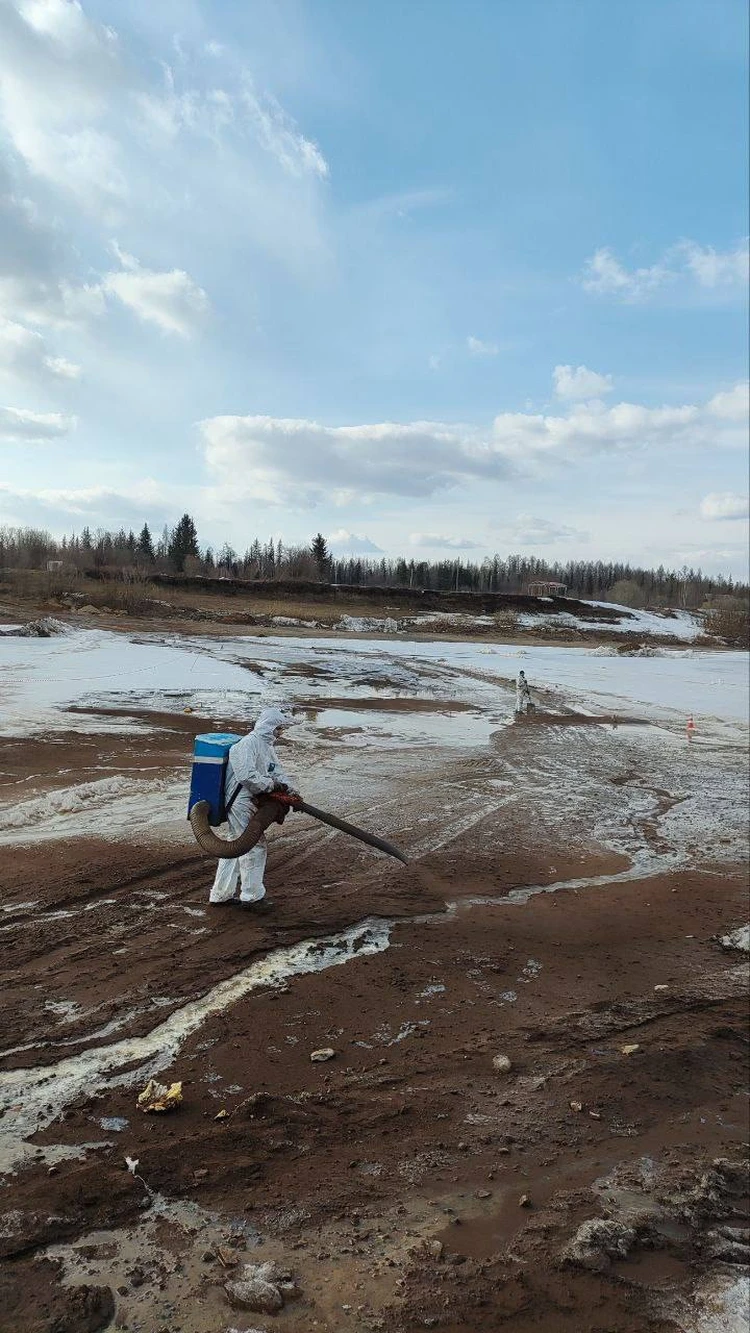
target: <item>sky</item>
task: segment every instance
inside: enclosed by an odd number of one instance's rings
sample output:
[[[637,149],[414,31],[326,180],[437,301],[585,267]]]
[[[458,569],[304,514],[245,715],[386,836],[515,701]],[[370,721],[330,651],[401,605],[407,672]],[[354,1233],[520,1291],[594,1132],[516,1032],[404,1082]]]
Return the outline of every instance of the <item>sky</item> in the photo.
[[[746,576],[748,543],[748,117],[746,0],[252,0],[0,0],[0,523],[68,533],[84,528],[161,528],[190,511],[202,543],[245,550],[255,536],[304,545],[320,530],[336,553],[478,560],[514,552],[549,560],[610,559]]]

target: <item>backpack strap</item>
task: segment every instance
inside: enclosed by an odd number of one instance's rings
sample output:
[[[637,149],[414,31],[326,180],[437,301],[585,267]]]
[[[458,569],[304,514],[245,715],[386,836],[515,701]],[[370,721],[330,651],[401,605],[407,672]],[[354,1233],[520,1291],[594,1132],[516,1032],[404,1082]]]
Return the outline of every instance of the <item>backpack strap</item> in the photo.
[[[228,815],[241,789],[242,784],[238,784],[228,802],[226,804],[224,809]]]

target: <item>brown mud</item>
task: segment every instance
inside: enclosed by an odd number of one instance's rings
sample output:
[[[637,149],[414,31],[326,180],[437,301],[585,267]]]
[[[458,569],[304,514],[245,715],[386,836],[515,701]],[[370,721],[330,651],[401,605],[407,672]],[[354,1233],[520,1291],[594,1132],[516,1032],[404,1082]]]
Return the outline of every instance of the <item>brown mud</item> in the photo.
[[[498,734],[484,754],[401,757],[392,772],[358,753],[348,757],[361,821],[405,847],[414,860],[405,868],[297,816],[272,835],[267,884],[274,906],[265,914],[206,902],[214,865],[192,844],[187,824],[143,840],[78,837],[5,846],[0,869],[4,971],[0,1076],[18,1090],[0,1122],[9,1142],[32,1094],[35,1070],[49,1071],[50,1116],[43,1115],[0,1200],[2,1333],[86,1333],[109,1328],[150,1333],[214,1333],[233,1328],[303,1333],[339,1330],[548,1333],[678,1333],[676,1309],[705,1274],[740,1272],[733,1233],[747,1224],[747,1187],[732,1165],[746,1157],[748,1135],[746,974],[741,954],[721,950],[713,938],[748,918],[745,870],[712,855],[636,867],[577,816],[557,772],[609,784],[613,802],[639,795],[638,836],[655,856],[667,845],[664,821],[685,793],[658,787],[642,764],[604,748],[628,743],[594,725],[595,718],[570,716],[552,768],[554,728],[517,726]],[[135,1103],[144,1079],[95,1077],[56,1110],[56,1086],[73,1059],[148,1034],[253,965],[302,943],[329,940],[368,919],[388,932],[389,947],[254,989],[200,1022],[166,1052],[157,1077],[182,1082],[183,1102],[171,1115],[146,1115]],[[54,788],[61,734],[27,743],[0,742],[4,801]],[[249,1265],[268,1261],[293,1274],[295,1286],[276,1315],[231,1308],[224,1286]],[[157,730],[138,738],[139,763],[170,774],[205,723],[195,716],[140,713]],[[67,735],[63,785],[90,779],[92,761],[127,776],[136,755],[132,737]],[[622,1230],[622,1253],[600,1248],[571,1259],[580,1225],[599,1218]]]

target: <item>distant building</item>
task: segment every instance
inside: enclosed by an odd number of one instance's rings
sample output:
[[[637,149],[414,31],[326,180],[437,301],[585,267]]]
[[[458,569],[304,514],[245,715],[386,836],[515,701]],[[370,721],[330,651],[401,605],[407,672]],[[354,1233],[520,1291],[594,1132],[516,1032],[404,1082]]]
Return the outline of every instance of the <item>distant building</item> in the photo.
[[[552,581],[541,581],[529,584],[527,592],[530,596],[545,597],[564,597],[567,592],[567,586],[563,583]]]
[[[62,571],[63,567],[63,560],[47,560],[46,567],[47,572],[53,573]]]

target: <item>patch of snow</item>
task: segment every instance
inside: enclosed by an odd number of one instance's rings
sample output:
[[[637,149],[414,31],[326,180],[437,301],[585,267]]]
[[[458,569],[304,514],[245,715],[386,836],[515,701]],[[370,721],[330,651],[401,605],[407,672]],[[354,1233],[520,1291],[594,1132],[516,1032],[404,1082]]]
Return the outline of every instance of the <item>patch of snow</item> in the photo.
[[[353,632],[373,632],[396,633],[399,629],[399,622],[391,617],[380,618],[374,617],[355,617],[344,614],[334,627],[335,629]]]
[[[673,611],[667,614],[624,607],[610,602],[590,601],[585,604],[595,608],[605,608],[616,615],[616,619],[606,621],[593,617],[589,619],[568,611],[547,614],[536,612],[523,612],[518,615],[518,623],[525,628],[568,628],[587,633],[595,633],[602,630],[625,634],[637,634],[646,638],[655,636],[672,638],[684,642],[692,642],[705,632],[700,616],[684,610]]]

